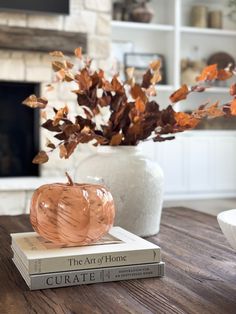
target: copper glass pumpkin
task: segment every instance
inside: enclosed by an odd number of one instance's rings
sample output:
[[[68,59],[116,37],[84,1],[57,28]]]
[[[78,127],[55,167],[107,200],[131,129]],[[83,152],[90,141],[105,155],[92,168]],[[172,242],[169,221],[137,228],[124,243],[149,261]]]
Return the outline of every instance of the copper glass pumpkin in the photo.
[[[68,175],[69,181],[67,184],[60,183],[48,184],[42,186],[37,189],[32,196],[30,212],[30,219],[34,230],[44,238],[58,245],[73,246],[85,245],[97,240],[107,233],[113,223],[114,219],[115,211],[113,199],[111,193],[104,187],[100,185],[88,184],[81,184],[73,183]]]

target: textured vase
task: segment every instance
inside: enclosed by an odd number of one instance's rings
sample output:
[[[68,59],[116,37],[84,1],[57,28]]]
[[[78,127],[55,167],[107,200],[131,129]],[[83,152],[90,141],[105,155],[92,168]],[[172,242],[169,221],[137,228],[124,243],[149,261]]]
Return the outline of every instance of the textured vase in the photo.
[[[140,236],[148,236],[153,235],[159,232],[160,220],[162,210],[163,190],[163,174],[161,169],[158,164],[146,157],[138,147],[134,146],[120,146],[116,147],[104,146],[97,147],[97,152],[81,159],[76,171],[76,180],[82,180],[85,182],[95,178],[104,184],[111,192],[114,199],[116,210],[115,225],[120,226]]]
[[[31,223],[35,231],[44,238],[58,245],[69,246],[85,245],[97,240],[107,233],[113,223],[114,219],[115,211],[113,199],[109,191],[104,187],[99,185],[83,184],[77,184],[73,183],[73,185],[58,183],[40,186],[34,193],[31,202],[30,217]]]

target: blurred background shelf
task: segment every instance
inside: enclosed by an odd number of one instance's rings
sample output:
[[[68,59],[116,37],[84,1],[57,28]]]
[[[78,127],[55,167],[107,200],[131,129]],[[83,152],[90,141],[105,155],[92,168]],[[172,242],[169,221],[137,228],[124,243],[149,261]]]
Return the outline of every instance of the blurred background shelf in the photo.
[[[223,93],[229,94],[229,87],[213,87],[205,90],[207,91],[205,92],[210,93],[220,93],[225,94]]]
[[[210,61],[212,56],[223,53],[223,58],[227,59],[224,54],[228,54],[232,60],[236,60],[236,22],[229,20],[228,15],[229,11],[228,0],[155,0],[148,3],[155,13],[150,23],[137,23],[129,21],[112,21],[112,41],[116,43],[116,49],[124,54],[128,52],[143,54],[155,53],[163,56],[165,61],[163,65],[166,76],[165,85],[157,85],[157,95],[155,99],[162,109],[170,104],[169,98],[170,94],[184,83],[190,86],[196,84],[194,80],[204,66]],[[165,183],[166,199],[188,199],[211,198],[235,196],[236,190],[236,167],[234,159],[236,148],[236,121],[220,117],[213,122],[209,121],[200,125],[198,130],[194,130],[188,133],[178,135],[176,140],[159,144],[150,142],[143,145],[143,149],[154,159],[158,161],[165,173]],[[195,109],[201,104],[207,103],[211,104],[218,100],[222,104],[229,102],[229,87],[220,82],[217,86],[211,87],[204,93],[192,93],[187,99],[176,104],[174,109],[189,112]],[[207,7],[209,12],[214,11],[222,12],[222,28],[197,27],[192,25],[191,16],[192,7],[197,5]],[[122,63],[122,53],[119,59]],[[227,163],[224,162],[227,155]]]
[[[224,36],[229,36],[236,37],[236,30],[230,30],[218,29],[204,28],[192,27],[186,26],[184,26],[180,28],[181,32],[191,34],[211,35]]]
[[[174,90],[174,86],[170,85],[157,85],[157,91],[161,91],[172,92]]]
[[[174,26],[173,25],[157,24],[151,23],[153,24],[140,23],[136,22],[122,21],[112,21],[111,24],[113,29],[119,29],[117,28],[124,29],[134,29],[138,31],[142,30],[153,31],[172,31],[174,30]]]
[[[112,40],[114,44],[114,53],[119,50],[120,73],[124,72],[126,66],[123,55],[133,53],[140,56],[145,55],[160,54],[163,61],[163,71],[165,74],[165,81],[163,86],[159,87],[159,91],[163,93],[163,97],[166,97],[166,92],[176,90],[181,84],[194,85],[193,80],[201,70],[209,61],[214,54],[225,52],[236,61],[236,47],[234,39],[236,36],[236,21],[234,24],[228,17],[229,13],[228,0],[208,0],[203,2],[190,0],[153,0],[148,2],[154,13],[153,17],[150,23],[145,23],[135,22],[128,20],[124,21],[116,20],[111,21],[112,29]],[[196,27],[191,25],[191,11],[194,6],[206,7],[209,12],[214,10],[222,13],[222,28]],[[207,94],[214,96],[214,94],[225,94],[229,91],[227,85],[219,87],[215,87],[208,90]],[[192,70],[192,80],[187,81],[190,75],[183,75],[185,70],[191,72],[191,66],[195,72],[194,74]],[[144,65],[137,63],[136,67],[141,68],[145,71]],[[187,62],[187,68],[184,68],[183,62]],[[191,109],[192,100],[189,109]],[[146,67],[149,65],[147,61]]]

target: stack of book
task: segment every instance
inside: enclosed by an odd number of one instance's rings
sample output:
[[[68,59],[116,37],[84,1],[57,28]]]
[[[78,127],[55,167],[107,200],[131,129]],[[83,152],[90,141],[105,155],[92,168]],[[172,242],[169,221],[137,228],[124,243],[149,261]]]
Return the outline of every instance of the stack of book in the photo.
[[[160,277],[164,275],[164,264],[161,260],[160,247],[141,238],[119,227],[113,227],[106,236],[94,244],[86,246],[76,247],[59,247],[43,239],[36,232],[20,233],[15,233],[11,234],[13,255],[13,261],[30,289],[33,290],[95,283],[154,277]]]

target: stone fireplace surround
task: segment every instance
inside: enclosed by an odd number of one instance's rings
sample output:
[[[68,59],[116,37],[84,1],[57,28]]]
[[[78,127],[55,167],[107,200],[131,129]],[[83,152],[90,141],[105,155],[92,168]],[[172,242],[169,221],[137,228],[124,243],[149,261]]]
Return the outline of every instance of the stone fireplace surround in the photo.
[[[110,37],[111,29],[110,25],[111,13],[111,0],[70,0],[70,16],[50,15],[45,15],[17,13],[0,12],[0,25],[46,29],[84,33],[87,34],[87,53],[95,60],[95,65],[106,69],[107,64],[106,62],[109,57],[110,51]],[[32,82],[36,82],[40,84],[40,94],[46,96],[53,105],[60,107],[66,103],[72,113],[76,113],[75,96],[70,93],[65,85],[58,85],[56,89],[50,93],[46,91],[46,85],[52,80],[51,57],[46,53],[24,51],[24,46],[21,51],[5,50],[0,47],[0,60],[1,66],[0,77],[0,81]],[[69,160],[60,160],[56,153],[51,156],[49,163],[40,167],[40,177],[16,178],[0,178],[0,214],[7,214],[14,215],[28,212],[30,198],[34,189],[45,183],[60,181],[65,181],[63,175],[64,171],[73,169],[76,163],[76,156],[72,156]],[[46,130],[41,130],[40,135],[40,141],[42,145],[48,135]]]

